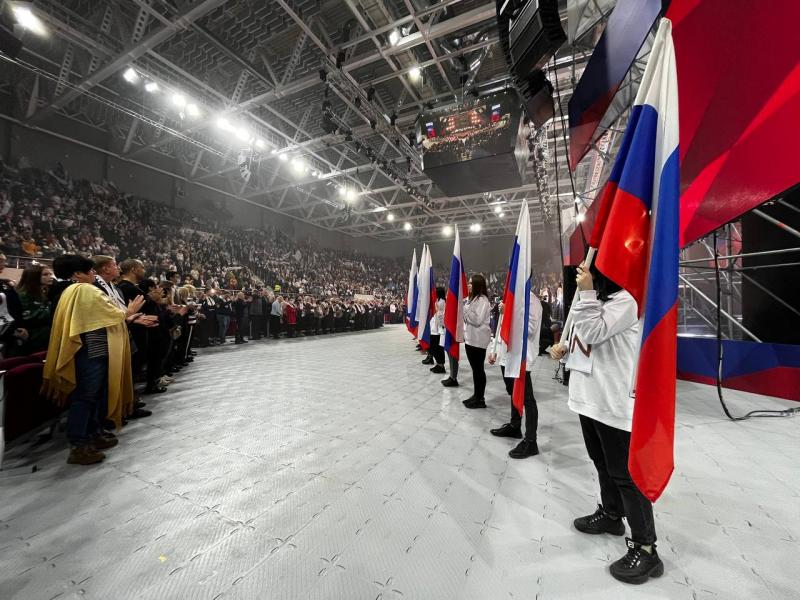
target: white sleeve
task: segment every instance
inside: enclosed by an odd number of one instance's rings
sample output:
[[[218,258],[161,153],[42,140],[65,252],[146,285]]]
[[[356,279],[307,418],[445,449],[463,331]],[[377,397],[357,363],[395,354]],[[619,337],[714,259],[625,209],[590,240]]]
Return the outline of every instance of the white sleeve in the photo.
[[[466,305],[464,309],[464,319],[466,323],[474,327],[480,327],[485,324],[488,320],[490,309],[488,301],[482,296]]]
[[[630,294],[624,291],[620,292],[608,301],[604,303],[597,299],[595,290],[580,291],[579,301],[572,306],[575,332],[584,343],[597,344],[603,342],[635,325],[638,320],[636,302]]]
[[[527,334],[529,338],[536,335],[539,331],[541,327],[543,312],[542,304],[536,296],[532,294],[530,305],[528,325],[528,330]]]

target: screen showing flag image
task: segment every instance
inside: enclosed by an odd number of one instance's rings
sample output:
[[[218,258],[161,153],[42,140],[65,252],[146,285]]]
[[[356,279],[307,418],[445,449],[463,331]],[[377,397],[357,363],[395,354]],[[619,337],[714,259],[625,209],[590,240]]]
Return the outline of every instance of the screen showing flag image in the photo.
[[[420,121],[426,125],[420,136],[423,151],[423,164],[426,169],[497,155],[514,149],[521,116],[521,111],[517,95],[505,91],[478,99],[470,105],[453,112],[428,114]]]

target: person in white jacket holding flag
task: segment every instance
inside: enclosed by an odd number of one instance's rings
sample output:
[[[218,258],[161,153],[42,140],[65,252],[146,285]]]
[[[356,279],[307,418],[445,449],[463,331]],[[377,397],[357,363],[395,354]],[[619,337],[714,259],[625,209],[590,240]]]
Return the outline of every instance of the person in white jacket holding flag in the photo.
[[[506,437],[523,440],[508,453],[511,458],[521,459],[533,456],[539,453],[537,442],[538,416],[538,409],[534,395],[531,376],[531,370],[538,354],[543,309],[541,303],[535,293],[531,292],[530,297],[530,308],[527,332],[527,347],[525,393],[524,407],[525,419],[525,433],[523,438],[522,427],[522,416],[510,400],[511,412],[510,421],[498,428],[489,430],[491,434],[498,437]],[[506,355],[506,347],[499,335],[495,335],[490,342],[488,350],[488,361],[491,366],[499,362],[508,394],[512,396],[515,379],[505,377]],[[504,308],[502,302],[499,307],[500,317],[497,327],[497,332],[501,328]]]

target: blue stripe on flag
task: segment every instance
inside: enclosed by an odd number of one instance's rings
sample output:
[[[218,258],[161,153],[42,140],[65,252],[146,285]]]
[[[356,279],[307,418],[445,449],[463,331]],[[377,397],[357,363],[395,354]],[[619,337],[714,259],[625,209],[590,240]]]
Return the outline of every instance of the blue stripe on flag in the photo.
[[[630,142],[630,147],[622,168],[619,181],[619,188],[639,199],[649,210],[652,204],[653,184],[653,179],[655,171],[655,151],[658,121],[658,114],[654,107],[647,105],[635,105],[632,110],[632,115],[638,112]],[[631,122],[626,129],[631,131]]]
[[[659,184],[659,198],[653,228],[653,237],[651,243],[651,252],[646,295],[642,343],[645,341],[654,328],[674,305],[678,296],[679,242],[679,208],[680,190],[678,149],[676,148],[668,158],[663,167]]]

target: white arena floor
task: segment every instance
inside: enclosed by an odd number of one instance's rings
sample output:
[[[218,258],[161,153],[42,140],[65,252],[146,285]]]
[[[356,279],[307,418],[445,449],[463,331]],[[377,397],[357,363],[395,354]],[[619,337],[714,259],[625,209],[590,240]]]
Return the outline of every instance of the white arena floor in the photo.
[[[512,441],[494,438],[486,430],[507,421],[508,403],[497,367],[489,369],[488,410],[469,411],[461,405],[471,386],[445,390],[421,362],[407,333],[399,326],[371,332],[279,342],[267,341],[203,352],[166,395],[147,399],[154,417],[129,424],[104,464],[92,468],[66,465],[63,437],[55,449],[42,451],[38,473],[0,476],[0,596],[1,600],[102,599],[182,600],[289,599],[399,600],[536,599],[756,599],[800,597],[800,419],[759,419],[734,424],[724,419],[713,388],[679,383],[676,471],[664,497],[655,506],[660,549],[666,575],[641,587],[627,587],[607,575],[608,564],[623,554],[622,538],[584,536],[571,529],[572,518],[594,511],[596,482],[581,439],[577,419],[566,407],[566,388],[552,380],[553,364],[540,358],[533,381],[540,408],[539,456],[519,462],[506,457]],[[737,414],[756,408],[785,408],[791,403],[727,391],[730,406]],[[464,360],[461,385],[472,378]],[[8,453],[14,463],[19,446]]]

